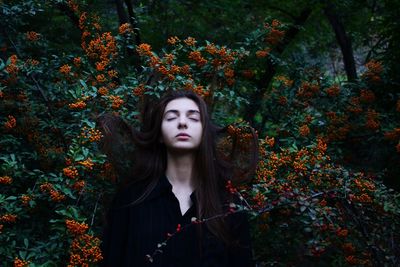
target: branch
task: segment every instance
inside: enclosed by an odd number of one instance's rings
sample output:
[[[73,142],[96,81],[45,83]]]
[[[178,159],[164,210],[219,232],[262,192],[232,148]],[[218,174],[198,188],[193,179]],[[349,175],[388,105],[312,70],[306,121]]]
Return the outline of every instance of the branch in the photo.
[[[125,12],[124,9],[122,0],[115,0],[116,8],[117,8],[117,12],[119,20],[119,24],[121,25],[128,22],[128,20]]]
[[[380,44],[384,41],[385,37],[383,36],[381,36],[376,43],[372,46],[367,55],[364,61],[364,64],[367,63],[370,59],[373,52],[375,52],[375,49],[378,47],[382,45]]]
[[[73,24],[78,28],[79,28],[79,18],[71,9],[68,5],[68,4],[60,2],[54,5],[63,13],[68,17],[69,17]]]
[[[129,20],[131,25],[132,25],[135,36],[135,44],[137,45],[141,44],[141,39],[139,30],[136,16],[134,10],[134,9],[130,0],[125,0],[125,4],[126,4],[129,16]]]
[[[194,225],[203,224],[210,221],[221,218],[227,217],[227,216],[241,212],[253,211],[257,216],[262,214],[266,212],[269,212],[275,209],[294,204],[294,202],[288,202],[280,204],[274,206],[270,204],[264,208],[254,211],[254,209],[245,201],[247,208],[240,208],[235,210],[231,210],[227,212],[220,214],[215,215],[211,217],[203,219],[198,219],[193,216],[191,223],[182,226],[178,223],[176,230],[172,233],[167,233],[167,239],[157,244],[157,249],[155,249],[151,255],[147,253],[146,257],[151,264],[154,260],[154,257],[163,252],[162,248],[167,246],[169,240],[184,230]],[[325,192],[318,192],[304,199],[305,201],[321,197],[321,196],[328,195],[331,193],[338,191],[336,190],[333,190]],[[236,191],[239,195],[241,199],[243,198],[240,193]],[[252,217],[255,218],[256,216]]]
[[[93,226],[94,222],[94,220],[95,216],[99,201],[103,194],[104,193],[102,193],[98,194],[98,195],[95,205],[92,215],[91,223],[90,226]]]
[[[54,120],[53,112],[46,95],[39,84],[39,83],[36,79],[33,74],[29,74],[27,77],[31,79],[34,83],[35,87],[39,92],[42,97],[47,108],[47,115],[48,115],[50,119]],[[2,27],[3,31],[3,33],[7,38],[11,44],[15,51],[16,55],[20,58],[21,54],[19,49],[13,41],[6,31],[4,27]],[[65,149],[69,148],[65,142],[65,140],[64,136],[62,136],[61,132],[57,132],[57,133],[62,141]]]
[[[254,125],[255,123],[254,118],[257,113],[261,109],[263,97],[271,82],[276,72],[275,64],[268,58],[266,63],[265,68],[260,79],[256,81],[257,90],[252,93],[249,98],[250,105],[245,109],[244,115],[244,119],[260,132],[261,132],[261,128]],[[312,9],[306,8],[301,13],[295,20],[293,24],[286,32],[285,37],[278,45],[275,49],[278,55],[281,55],[290,43],[296,37],[300,30],[300,26],[305,24],[311,14]]]
[[[335,33],[336,39],[342,51],[344,67],[349,81],[353,81],[357,79],[357,75],[351,40],[345,30],[344,25],[341,20],[334,4],[330,2],[324,9],[324,12],[329,22]]]
[[[353,203],[346,201],[342,199],[341,203],[345,208],[349,214],[354,215],[349,217],[351,217],[351,218],[356,224],[365,240],[365,244],[369,249],[374,256],[377,262],[373,265],[376,266],[382,266],[382,262],[380,262],[379,257],[379,247],[370,243],[369,241],[368,232],[362,219],[360,214],[357,209],[357,208],[354,207]]]

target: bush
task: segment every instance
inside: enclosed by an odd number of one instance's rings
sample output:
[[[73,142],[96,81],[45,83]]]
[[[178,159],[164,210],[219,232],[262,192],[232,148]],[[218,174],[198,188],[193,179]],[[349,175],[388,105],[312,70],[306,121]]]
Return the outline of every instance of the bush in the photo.
[[[283,40],[287,26],[274,19],[254,31],[242,46],[236,49],[207,42],[203,44],[191,37],[170,37],[162,51],[157,53],[147,44],[133,45],[134,33],[130,24],[122,24],[115,33],[103,31],[100,19],[72,1],[64,2],[25,1],[18,4],[1,4],[1,15],[9,21],[3,32],[9,39],[4,41],[0,66],[0,117],[2,121],[0,148],[0,243],[0,256],[3,266],[58,266],[68,262],[70,266],[95,265],[101,258],[99,246],[105,208],[119,181],[118,166],[110,161],[100,147],[104,133],[96,122],[98,115],[109,113],[120,116],[133,125],[139,125],[141,105],[150,98],[160,96],[169,88],[193,90],[203,96],[210,106],[216,123],[226,125],[241,120],[243,111],[263,74],[262,67],[268,59],[276,65],[285,65],[275,52],[275,47]],[[260,161],[254,183],[231,190],[243,197],[243,206],[236,207],[236,211],[245,209],[254,216],[252,221],[255,255],[261,265],[317,265],[396,265],[399,260],[399,194],[388,188],[381,182],[380,173],[372,174],[342,164],[350,162],[359,167],[350,157],[371,151],[371,144],[380,148],[370,162],[382,155],[395,162],[398,157],[400,134],[396,124],[400,112],[398,95],[393,95],[389,102],[380,89],[390,82],[380,61],[370,61],[362,78],[354,84],[336,84],[315,69],[303,69],[297,78],[290,79],[290,72],[278,74],[263,100],[262,109],[258,111],[264,137],[260,137]],[[68,17],[77,27],[59,37],[37,18],[49,13],[56,22]],[[246,124],[238,123],[230,133],[232,138],[246,138]],[[126,65],[128,53],[135,53],[136,64]]]

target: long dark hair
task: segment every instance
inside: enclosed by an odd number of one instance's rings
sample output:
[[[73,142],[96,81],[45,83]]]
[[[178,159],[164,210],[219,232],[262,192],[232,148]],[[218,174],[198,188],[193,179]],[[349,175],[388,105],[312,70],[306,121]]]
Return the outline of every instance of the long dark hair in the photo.
[[[207,106],[204,100],[192,91],[185,90],[183,91],[171,91],[162,97],[163,98],[150,101],[144,106],[142,114],[142,125],[139,131],[130,126],[123,120],[114,120],[114,125],[110,122],[112,117],[106,116],[99,120],[102,127],[110,132],[115,131],[113,128],[118,128],[128,130],[128,135],[136,146],[132,155],[133,167],[128,173],[125,173],[124,186],[130,185],[142,181],[146,181],[147,185],[142,195],[131,204],[134,205],[143,201],[150,194],[157,184],[159,180],[165,173],[167,165],[167,151],[164,143],[159,142],[161,134],[161,125],[164,111],[167,104],[174,99],[183,98],[187,98],[193,100],[199,108],[203,130],[201,143],[195,153],[194,174],[195,195],[197,199],[197,219],[204,219],[209,218],[224,212],[223,204],[225,199],[224,188],[226,181],[233,177],[232,166],[225,160],[219,157],[216,149],[217,133],[223,130],[212,123],[208,111]],[[207,227],[213,234],[226,243],[230,244],[232,240],[229,234],[226,230],[224,218],[210,220],[206,222]],[[107,142],[107,138],[116,138],[111,134],[106,134],[105,145],[112,142]],[[125,146],[121,143],[121,147]]]

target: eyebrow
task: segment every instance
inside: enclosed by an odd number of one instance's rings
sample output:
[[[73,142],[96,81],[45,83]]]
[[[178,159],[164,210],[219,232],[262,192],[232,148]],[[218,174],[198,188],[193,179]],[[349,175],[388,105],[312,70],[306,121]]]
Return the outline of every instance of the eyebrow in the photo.
[[[186,113],[190,115],[192,114],[196,114],[196,113],[200,114],[201,113],[197,110],[188,110]],[[170,110],[166,111],[164,115],[165,115],[169,113],[179,114],[179,111],[177,110]]]

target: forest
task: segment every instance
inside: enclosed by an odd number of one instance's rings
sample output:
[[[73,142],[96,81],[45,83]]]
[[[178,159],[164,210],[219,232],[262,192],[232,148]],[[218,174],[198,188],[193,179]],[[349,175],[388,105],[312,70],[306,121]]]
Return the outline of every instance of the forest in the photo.
[[[245,200],[243,205],[232,206],[232,212],[248,212],[254,256],[257,267],[270,266],[400,266],[400,27],[399,20],[400,2],[395,0],[298,1],[228,0],[195,1],[189,0],[103,0],[0,0],[0,266],[28,267],[43,266],[96,266],[102,259],[100,247],[104,217],[113,195],[129,171],[129,161],[123,160],[132,153],[126,133],[121,128],[117,142],[104,150],[107,133],[98,118],[105,113],[139,128],[144,102],[161,96],[170,89],[191,90],[202,96],[208,105],[214,123],[228,130],[219,143],[222,155],[228,153],[226,147],[235,143],[237,175],[244,175],[251,162],[249,142],[253,132],[257,134],[258,162],[251,182],[244,184],[228,183],[227,188]]]

